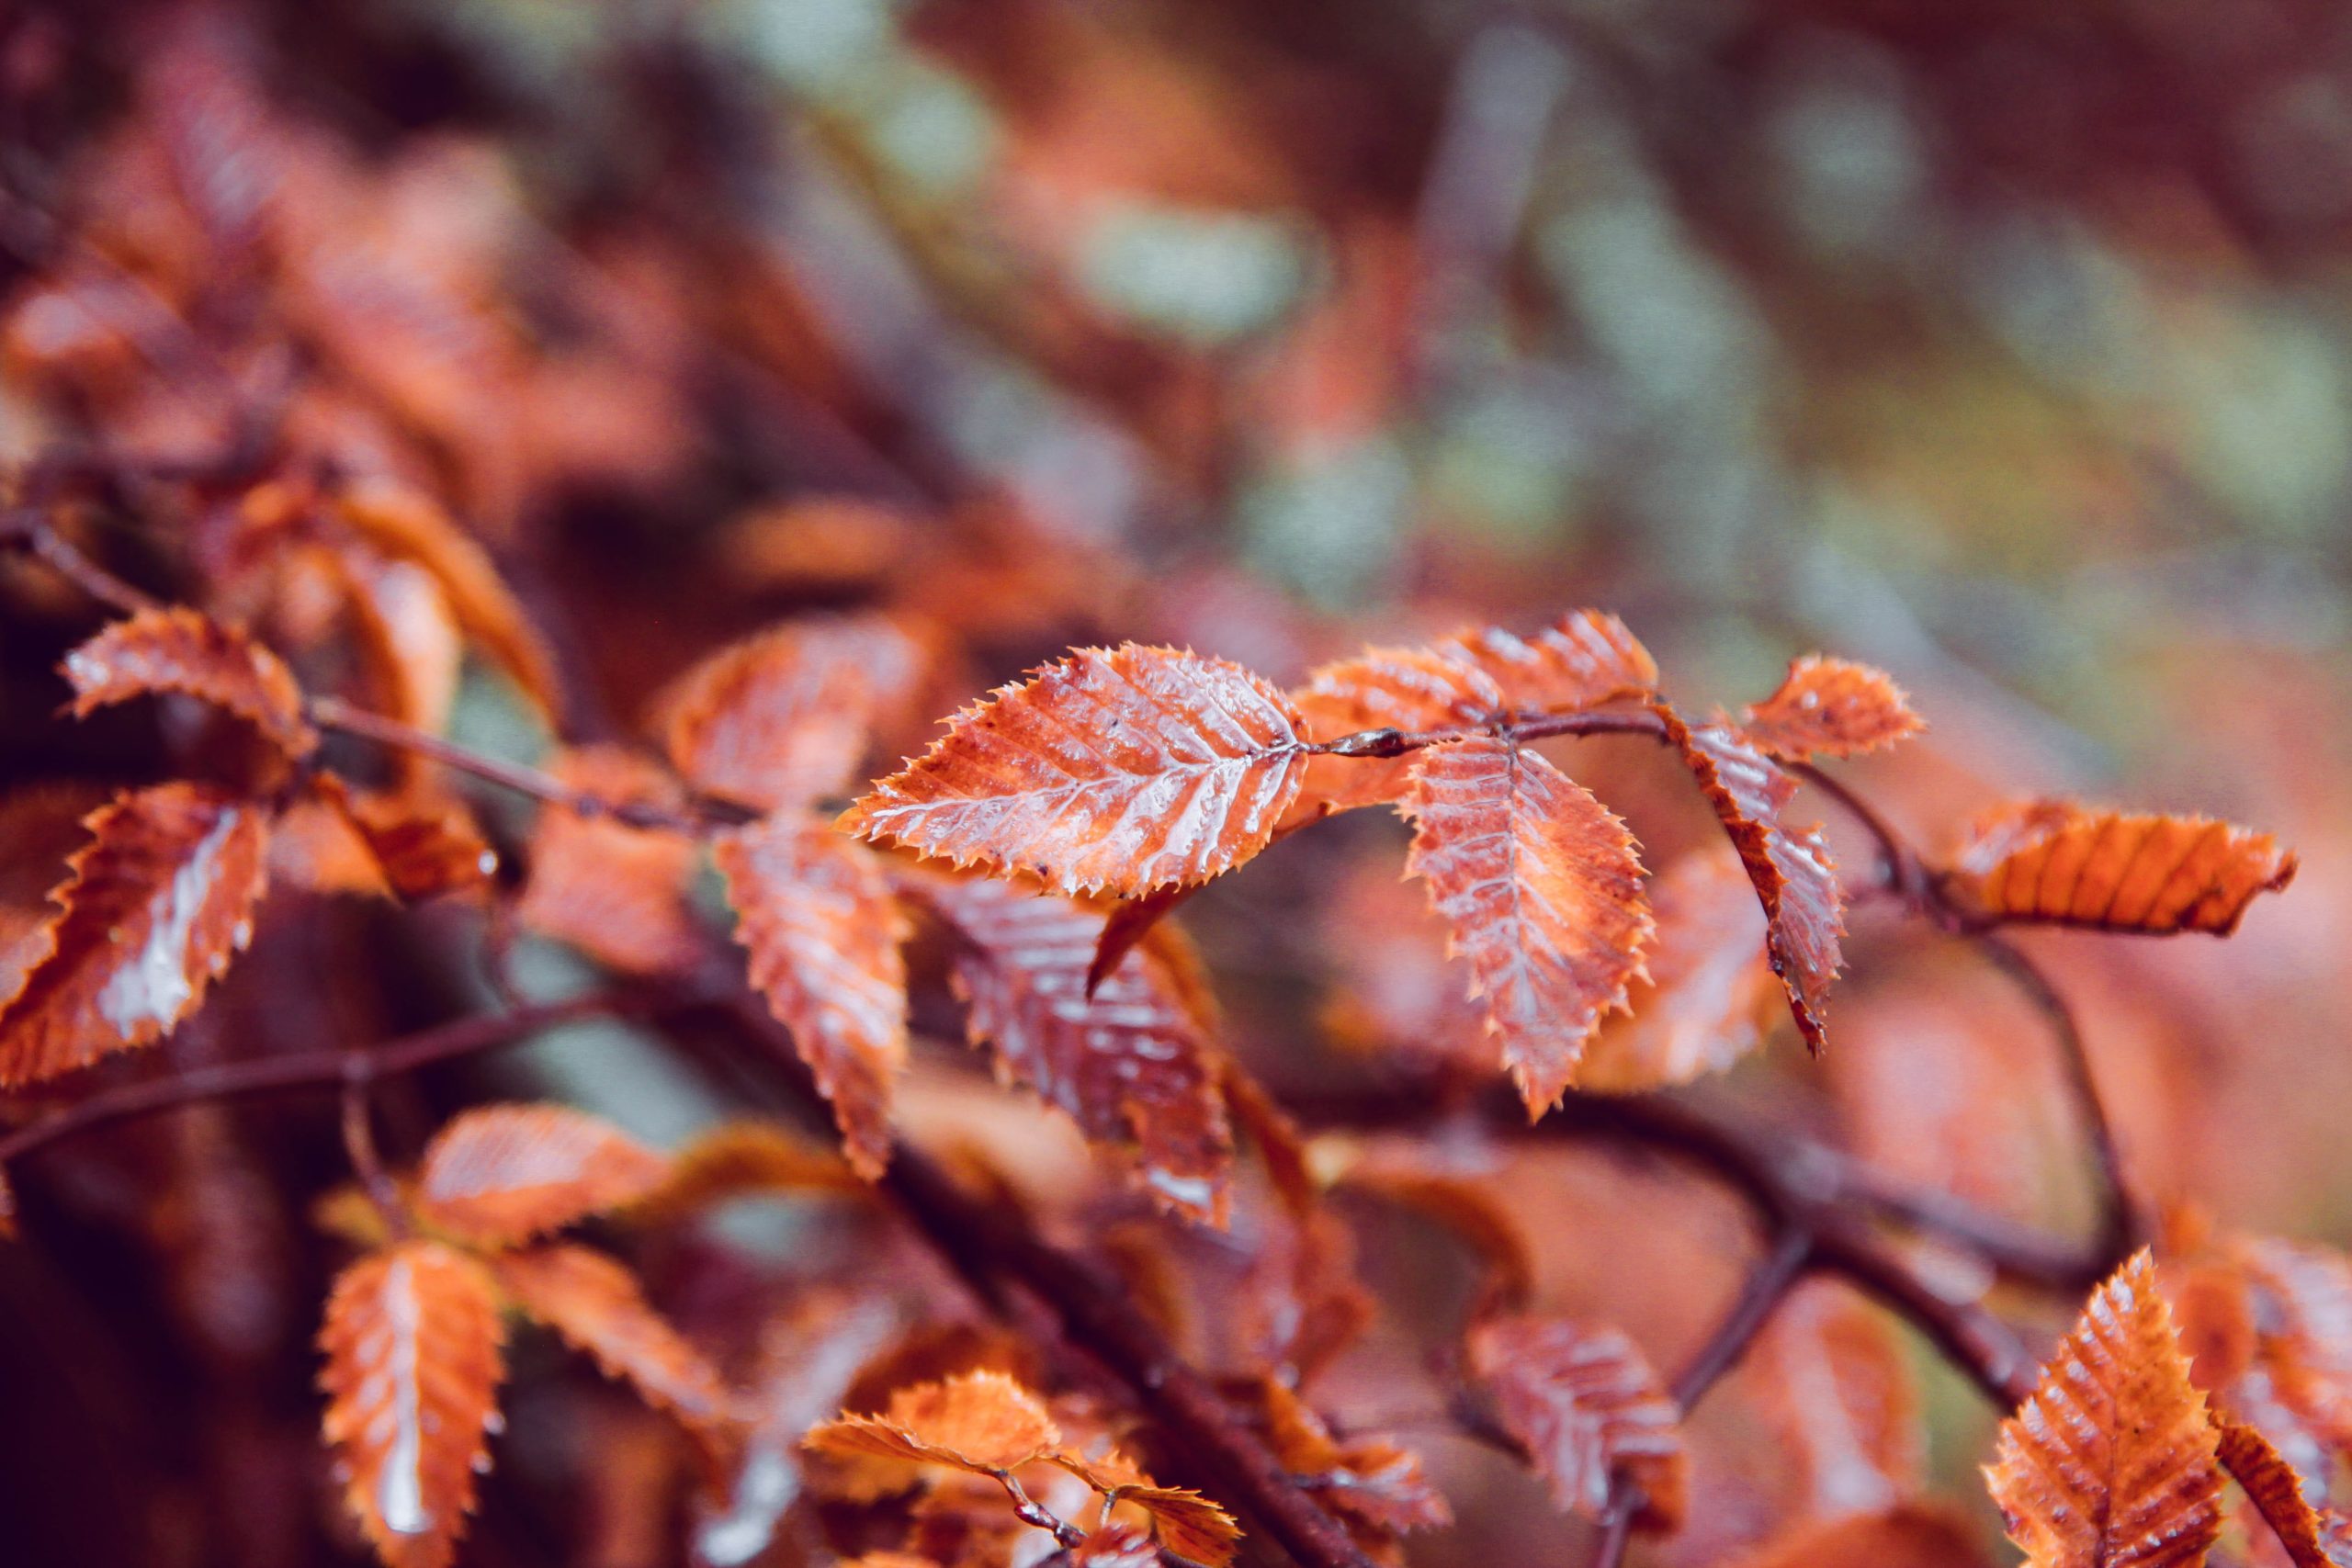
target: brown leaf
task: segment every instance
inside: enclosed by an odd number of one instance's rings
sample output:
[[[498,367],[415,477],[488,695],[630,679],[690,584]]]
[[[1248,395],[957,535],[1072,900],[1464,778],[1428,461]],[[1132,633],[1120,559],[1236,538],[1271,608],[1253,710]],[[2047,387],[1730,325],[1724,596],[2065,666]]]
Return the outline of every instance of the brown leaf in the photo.
[[[2327,1450],[2339,1459],[2352,1458],[2352,1262],[2334,1249],[2267,1237],[2237,1238],[2226,1251],[2230,1265],[2252,1293],[2248,1303],[2256,1331],[2254,1362],[2218,1394],[2233,1417],[2258,1427],[2298,1464],[2313,1464],[2312,1447]]]
[[[340,1274],[329,1297],[320,1344],[327,1361],[320,1382],[329,1399],[323,1434],[335,1451],[347,1505],[389,1568],[447,1568],[475,1502],[478,1475],[488,1467],[487,1436],[495,1423],[503,1337],[494,1287],[480,1265],[440,1243],[418,1240],[365,1257]]]
[[[1798,761],[1817,755],[1846,757],[1888,746],[1920,731],[1925,726],[1909,705],[1907,696],[1886,673],[1870,666],[1819,655],[1807,655],[1792,660],[1781,684],[1768,699],[1748,708],[1741,729],[1756,747],[1774,758]]]
[[[1924,1480],[1926,1433],[1910,1368],[1887,1316],[1850,1290],[1826,1280],[1809,1280],[1790,1293],[1753,1347],[1742,1366],[1792,1469],[1801,1508],[1808,1515],[1832,1516],[1886,1508],[1918,1490]]]
[[[650,1404],[673,1413],[688,1427],[707,1434],[725,1435],[734,1425],[726,1389],[709,1361],[648,1303],[633,1274],[609,1256],[576,1245],[556,1244],[495,1257],[489,1263],[499,1286],[523,1311],[594,1359],[607,1375],[629,1382]]]
[[[1193,1217],[1222,1223],[1233,1146],[1211,1041],[1181,976],[1150,944],[1131,953],[1089,998],[1085,980],[1102,920],[1099,913],[1071,900],[998,881],[925,876],[909,879],[910,888],[959,938],[952,958],[954,986],[967,1004],[970,1042],[992,1045],[1000,1069],[1069,1113],[1089,1138],[1132,1149],[1138,1179],[1158,1200]]]
[[[360,795],[347,802],[347,814],[391,890],[403,900],[414,901],[484,887],[495,874],[498,862],[467,807],[455,800],[412,793]]]
[[[388,483],[373,482],[345,489],[334,500],[335,516],[384,555],[422,567],[438,585],[460,627],[544,715],[560,707],[554,662],[546,645],[481,546],[430,498],[418,491]]]
[[[380,863],[349,815],[348,791],[335,774],[321,773],[273,820],[267,859],[270,881],[319,894],[389,898],[393,896]]]
[[[1190,1489],[1147,1484],[1123,1486],[1116,1493],[1121,1501],[1139,1506],[1150,1517],[1159,1547],[1182,1560],[1222,1568],[1232,1561],[1241,1532],[1230,1516],[1217,1504]],[[1137,1560],[1147,1565],[1159,1561],[1156,1553]]]
[[[253,912],[264,888],[268,825],[264,808],[203,785],[176,782],[120,795],[85,818],[93,840],[73,855],[71,876],[50,896],[62,908],[45,953],[28,966],[14,994],[0,1004],[0,1087],[18,1087],[86,1066],[110,1052],[151,1043],[187,1015],[250,938]]]
[[[1971,1522],[1954,1510],[1924,1502],[1908,1502],[1881,1512],[1851,1514],[1798,1525],[1726,1563],[1724,1568],[1987,1568]]]
[[[359,688],[372,708],[435,735],[445,731],[462,675],[463,635],[438,579],[413,560],[390,557],[355,539],[321,551],[342,587]]]
[[[958,715],[931,751],[865,795],[842,818],[843,826],[868,839],[890,840],[961,866],[977,863],[994,872],[1029,871],[1065,893],[1106,891],[1133,897],[1164,886],[1204,882],[1259,852],[1297,791],[1306,761],[1297,716],[1280,691],[1236,664],[1129,643],[1115,649],[1083,649]]]
[[[492,1247],[513,1246],[641,1198],[657,1188],[667,1172],[667,1160],[601,1119],[555,1104],[504,1104],[470,1109],[450,1121],[429,1143],[419,1169],[413,1203],[424,1221],[469,1244]]]
[[[2296,1568],[2344,1568],[2352,1562],[2352,1553],[2340,1529],[2330,1529],[2331,1520],[2320,1512],[2306,1495],[2306,1484],[2259,1430],[2231,1421],[2217,1422],[2219,1459],[2286,1550]]]
[[[303,714],[301,694],[291,673],[277,656],[244,635],[183,606],[143,610],[104,628],[67,655],[62,671],[75,694],[71,711],[76,717],[138,696],[166,692],[185,694],[228,709],[247,722],[288,757],[300,761],[316,749],[320,737]]]
[[[2211,819],[2095,811],[2064,802],[2043,801],[2005,807],[1980,820],[1955,863],[1960,894],[1986,915],[2006,921],[2037,921],[2162,935],[2185,931],[2229,935],[2256,895],[2286,887],[2298,869],[2295,854],[2279,849],[2270,836]]]
[[[671,1154],[667,1174],[658,1187],[628,1206],[630,1218],[641,1224],[665,1224],[689,1218],[738,1198],[772,1193],[862,1193],[868,1190],[836,1152],[816,1145],[772,1122],[740,1120],[721,1122],[695,1135]]]
[[[1657,927],[1645,955],[1646,973],[1627,987],[1627,1016],[1608,1018],[1592,1039],[1575,1075],[1574,1088],[1590,1093],[1638,1093],[1679,1084],[1731,1066],[1758,1047],[1778,992],[1766,953],[1764,923],[1752,886],[1736,852],[1724,844],[1687,853],[1655,879],[1651,892]]]
[[[1072,1568],[1158,1568],[1163,1560],[1151,1537],[1124,1525],[1114,1523],[1098,1527],[1067,1555]],[[1178,1556],[1193,1557],[1193,1553],[1179,1551]],[[1212,1560],[1221,1563],[1225,1558]]]
[[[2204,1396],[2192,1386],[2169,1309],[2157,1291],[2153,1262],[2143,1249],[2094,1292],[2080,1320],[2045,1365],[2035,1392],[2002,1427],[1996,1463],[1984,1472],[2012,1538],[2027,1554],[2030,1568],[2153,1568],[2200,1563],[2220,1534],[2222,1475]]]
[[[818,1452],[857,1454],[944,1465],[974,1473],[992,1475],[1045,1458],[1062,1445],[1062,1432],[1040,1400],[1001,1372],[982,1371],[902,1389],[894,1394],[886,1412],[877,1416],[843,1415],[809,1431],[803,1445]]]
[[[1407,869],[1428,882],[1432,907],[1448,921],[1451,951],[1469,961],[1475,996],[1484,998],[1487,1021],[1532,1118],[1556,1103],[1572,1080],[1586,1041],[1604,1013],[1624,1006],[1628,982],[1639,974],[1653,926],[1634,844],[1620,820],[1544,758],[1508,740],[1482,737],[1427,748],[1417,758],[1408,792],[1400,807],[1416,829]]]
[[[750,953],[750,977],[788,1029],[820,1090],[831,1105],[851,1164],[868,1179],[878,1178],[890,1157],[890,1100],[907,1058],[906,976],[901,951],[906,922],[888,884],[870,852],[820,822],[778,816],[721,836],[712,852],[738,919],[736,938]]]
[[[1245,1393],[1255,1407],[1251,1413],[1283,1466],[1327,1507],[1351,1525],[1383,1536],[1419,1529],[1444,1528],[1453,1522],[1452,1509],[1430,1481],[1418,1456],[1383,1438],[1338,1441],[1324,1420],[1286,1385],[1270,1377],[1250,1382]]]
[[[548,807],[539,815],[528,852],[529,875],[515,912],[526,927],[570,944],[612,968],[637,974],[661,974],[691,968],[704,953],[704,941],[684,899],[696,860],[695,845],[672,833],[630,828],[604,818],[585,818],[563,807]],[[560,783],[607,802],[675,807],[676,791],[664,772],[643,759],[613,747],[587,747],[563,752],[548,769]]]
[[[1535,1467],[1546,1477],[1559,1507],[1598,1520],[1609,1511],[1619,1476],[1639,1490],[1638,1526],[1657,1531],[1678,1527],[1686,1503],[1688,1461],[1679,1426],[1679,1413],[1633,1340],[1616,1328],[1534,1316],[1493,1319],[1474,1328],[1468,1341],[1470,1368],[1492,1393],[1502,1427],[1525,1446]]]
[[[90,838],[84,821],[108,798],[110,793],[95,784],[48,781],[15,789],[0,798],[0,999],[15,996],[29,972],[54,950],[59,914],[50,894],[71,876],[73,854]]]
[[[845,786],[865,752],[877,696],[910,682],[919,657],[912,642],[885,621],[873,620],[787,624],[724,648],[690,670],[661,704],[664,748],[678,770],[707,792],[767,811],[803,808]]]
[[[1692,730],[1669,708],[1658,704],[1656,710],[1708,797],[1738,854],[1767,915],[1767,950],[1808,1046],[1817,1054],[1826,1041],[1826,1001],[1841,961],[1840,945],[1844,931],[1841,893],[1819,827],[1795,830],[1781,819],[1796,790],[1795,781],[1736,731],[1720,723]]]

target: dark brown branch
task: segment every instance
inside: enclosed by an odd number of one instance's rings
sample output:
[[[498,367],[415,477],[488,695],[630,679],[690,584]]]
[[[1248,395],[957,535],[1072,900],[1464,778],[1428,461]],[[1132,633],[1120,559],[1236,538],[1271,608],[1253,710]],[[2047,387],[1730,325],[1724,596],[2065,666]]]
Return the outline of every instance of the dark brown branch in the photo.
[[[94,600],[125,615],[158,606],[158,600],[105,570],[61,536],[43,511],[28,507],[14,509],[0,518],[0,544],[27,552],[74,584]]]
[[[407,1232],[405,1207],[401,1200],[398,1186],[382,1160],[374,1135],[368,1099],[368,1080],[355,1071],[345,1077],[341,1087],[341,1133],[346,1155],[361,1188],[390,1233],[398,1237]]]
[[[1668,1392],[1685,1415],[1742,1357],[1813,1261],[1815,1244],[1810,1232],[1793,1227],[1781,1231],[1770,1249],[1751,1272],[1715,1330],[1676,1377]]]

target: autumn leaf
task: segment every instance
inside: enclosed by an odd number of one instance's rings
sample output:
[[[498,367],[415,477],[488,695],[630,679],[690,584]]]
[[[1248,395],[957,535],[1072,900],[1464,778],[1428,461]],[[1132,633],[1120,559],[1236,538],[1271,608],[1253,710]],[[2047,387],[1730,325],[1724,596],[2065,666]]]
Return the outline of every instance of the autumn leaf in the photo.
[[[415,901],[483,887],[496,873],[497,860],[466,807],[455,800],[413,792],[406,794],[363,794],[348,799],[344,808],[391,890],[402,900]]]
[[[344,1270],[329,1296],[320,1344],[327,1360],[320,1382],[329,1399],[323,1434],[335,1451],[347,1505],[388,1568],[447,1568],[475,1502],[478,1476],[489,1467],[487,1438],[496,1421],[496,1393],[503,1375],[502,1334],[495,1289],[480,1265],[442,1244],[419,1240],[370,1255]]]
[[[1886,673],[1870,666],[1819,655],[1807,655],[1792,660],[1781,684],[1769,698],[1747,708],[1741,729],[1748,740],[1766,754],[1785,761],[1803,761],[1816,755],[1846,757],[1886,747],[1920,731],[1925,724],[1910,707],[1907,696]]]
[[[1809,1048],[1817,1053],[1826,1042],[1826,1001],[1840,964],[1844,927],[1841,895],[1827,852],[1817,827],[1796,830],[1783,821],[1781,814],[1796,792],[1796,781],[1733,728],[1719,723],[1693,729],[1670,709],[1660,704],[1656,709],[1736,848],[1767,916],[1767,951]]]
[[[1657,931],[1645,953],[1646,974],[1629,982],[1625,1015],[1606,1018],[1589,1044],[1572,1082],[1580,1092],[1639,1093],[1680,1084],[1733,1066],[1758,1047],[1778,988],[1766,957],[1765,927],[1752,886],[1735,850],[1718,844],[1685,854],[1654,879],[1651,891]]]
[[[2352,1562],[2352,1542],[2341,1515],[2321,1513],[2306,1494],[2305,1483],[2266,1437],[2251,1427],[2226,1420],[2217,1423],[2218,1458],[2286,1551],[2296,1568],[2344,1568]]]
[[[1850,1290],[1826,1280],[1804,1281],[1786,1298],[1748,1353],[1742,1371],[1757,1392],[1755,1402],[1779,1439],[1779,1450],[1789,1459],[1801,1507],[1809,1515],[1833,1516],[1887,1508],[1917,1491],[1924,1480],[1926,1434],[1912,1371],[1888,1316]]]
[[[85,818],[92,840],[71,857],[71,876],[50,896],[62,908],[41,956],[28,964],[15,993],[0,1004],[0,1087],[18,1087],[89,1065],[107,1053],[151,1043],[191,1012],[251,935],[253,912],[264,888],[268,823],[264,808],[207,786],[177,782],[124,794]]]
[[[517,1245],[597,1213],[630,1203],[655,1190],[665,1177],[668,1163],[607,1122],[556,1104],[510,1104],[475,1108],[451,1120],[431,1141],[421,1162],[413,1201],[421,1218],[440,1230],[473,1245],[495,1247]]]
[[[1634,840],[1612,814],[1542,757],[1510,741],[1482,737],[1427,748],[1417,760],[1402,810],[1415,824],[1408,870],[1428,883],[1432,906],[1448,923],[1451,952],[1466,959],[1492,1034],[1532,1117],[1556,1103],[1572,1080],[1586,1041],[1604,1013],[1623,1006],[1653,928]]]
[[[722,649],[686,672],[662,703],[663,746],[679,772],[713,794],[766,811],[805,807],[845,786],[865,752],[877,694],[908,682],[918,657],[910,639],[882,620],[785,625]]]
[[[2279,849],[2271,836],[2211,819],[2097,811],[2063,802],[2043,801],[2006,807],[1981,819],[1955,862],[1955,893],[1991,919],[2036,921],[2158,935],[2188,931],[2225,936],[2233,931],[2255,896],[2285,888],[2298,869],[2295,854]]]
[[[462,676],[464,637],[438,578],[413,560],[390,557],[356,539],[320,548],[342,591],[357,686],[369,707],[435,735],[446,730]]]
[[[1688,1461],[1679,1429],[1679,1413],[1636,1346],[1618,1328],[1533,1316],[1497,1318],[1473,1328],[1468,1340],[1469,1366],[1492,1394],[1502,1427],[1523,1445],[1562,1509],[1598,1520],[1611,1509],[1621,1477],[1639,1493],[1635,1523],[1651,1530],[1672,1530],[1680,1521],[1686,1499]]]
[[[62,671],[75,694],[71,710],[76,717],[142,695],[169,692],[191,695],[237,714],[288,758],[300,761],[318,748],[319,736],[303,713],[300,690],[282,660],[243,633],[219,624],[191,608],[169,607],[144,610],[107,626],[67,654]]]
[[[1725,1562],[1724,1568],[1988,1568],[1971,1521],[1955,1510],[1922,1502],[1906,1502],[1880,1512],[1850,1513],[1798,1525]]]
[[[999,881],[922,876],[908,886],[955,931],[952,980],[968,1007],[967,1030],[972,1043],[991,1045],[1001,1070],[1066,1111],[1090,1138],[1131,1151],[1140,1182],[1160,1201],[1193,1217],[1221,1223],[1233,1147],[1211,1039],[1182,977],[1150,944],[1132,952],[1090,997],[1085,983],[1102,917],[1083,905]]]
[[[735,1424],[727,1391],[710,1362],[648,1303],[633,1274],[605,1254],[571,1244],[556,1244],[492,1257],[489,1265],[499,1286],[526,1314],[553,1330],[565,1343],[591,1357],[608,1376],[628,1382],[650,1403],[673,1414],[685,1425],[705,1434],[724,1435]]]
[[[662,974],[690,968],[703,956],[706,942],[684,901],[697,856],[694,844],[673,833],[632,828],[603,817],[586,818],[560,806],[542,808],[528,850],[528,877],[515,910],[517,919],[537,933],[569,943],[606,965],[631,974]],[[612,805],[678,806],[674,783],[658,766],[616,747],[588,747],[561,753],[548,770],[560,784]]]
[[[1419,1457],[1389,1441],[1376,1438],[1340,1442],[1324,1421],[1294,1390],[1272,1377],[1251,1380],[1245,1390],[1254,1422],[1261,1427],[1282,1465],[1354,1530],[1385,1539],[1406,1530],[1443,1528],[1453,1523],[1453,1509],[1429,1479]]]
[[[767,1121],[730,1120],[701,1131],[674,1150],[662,1183],[628,1207],[629,1218],[639,1223],[662,1224],[691,1217],[738,1198],[771,1193],[861,1193],[868,1191],[840,1156]]]
[[[908,1387],[895,1393],[884,1414],[869,1416],[843,1415],[809,1431],[803,1445],[816,1451],[845,1455],[855,1454],[942,1465],[985,1476],[1011,1471],[1047,1456],[1062,1445],[1062,1432],[1040,1400],[1001,1372],[983,1371]]]
[[[1297,716],[1281,692],[1237,665],[1173,650],[1126,644],[1115,649],[1084,649],[960,714],[928,754],[878,784],[846,813],[842,825],[870,840],[892,841],[960,866],[977,863],[995,873],[1031,872],[1059,891],[1140,896],[1159,886],[1204,882],[1259,852],[1297,791],[1306,758]]]
[[[2014,1541],[2027,1553],[2030,1568],[2152,1568],[2200,1563],[2220,1534],[2222,1475],[2204,1396],[2192,1384],[2169,1308],[2157,1291],[2153,1260],[2143,1249],[2094,1292],[2081,1318],[2042,1370],[2036,1390],[2001,1428],[1996,1462],[1984,1472]]]
[[[750,953],[750,976],[792,1039],[832,1111],[852,1165],[869,1180],[878,1177],[889,1159],[891,1096],[907,1057],[906,977],[900,949],[906,923],[888,882],[867,851],[818,821],[778,817],[723,835],[712,852],[737,917],[737,939]]]

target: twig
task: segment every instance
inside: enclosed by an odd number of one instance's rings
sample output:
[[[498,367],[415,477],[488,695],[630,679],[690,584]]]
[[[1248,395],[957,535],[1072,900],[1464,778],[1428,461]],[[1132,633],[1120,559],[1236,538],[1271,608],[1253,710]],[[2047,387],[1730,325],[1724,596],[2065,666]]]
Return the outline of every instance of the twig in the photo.
[[[158,600],[107,570],[62,536],[43,512],[28,506],[11,510],[0,518],[0,542],[35,556],[101,604],[126,615],[157,607]]]
[[[1629,1545],[1635,1507],[1631,1501],[1621,1501],[1612,1505],[1603,1523],[1592,1560],[1592,1568],[1620,1568]]]
[[[395,1181],[383,1163],[374,1137],[368,1100],[368,1078],[356,1071],[345,1077],[341,1089],[341,1133],[346,1155],[361,1188],[391,1235],[398,1236],[406,1232],[406,1213]]]
[[[1782,1230],[1770,1250],[1751,1272],[1718,1326],[1674,1380],[1668,1393],[1685,1415],[1741,1358],[1813,1261],[1814,1236],[1805,1229],[1792,1227]]]

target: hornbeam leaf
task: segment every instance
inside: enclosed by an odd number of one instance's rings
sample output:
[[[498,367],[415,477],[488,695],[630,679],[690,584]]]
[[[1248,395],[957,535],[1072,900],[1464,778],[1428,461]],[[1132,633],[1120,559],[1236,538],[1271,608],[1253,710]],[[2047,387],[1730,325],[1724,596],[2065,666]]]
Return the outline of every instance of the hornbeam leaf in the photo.
[[[565,1343],[590,1356],[607,1375],[628,1382],[650,1403],[672,1413],[692,1430],[722,1438],[736,1427],[726,1389],[711,1363],[646,1301],[635,1277],[615,1259],[586,1247],[560,1243],[492,1258],[489,1264],[500,1287],[527,1314],[554,1331]]]
[[[2191,931],[2228,936],[2257,894],[2283,890],[2296,874],[2297,858],[2263,833],[2211,819],[2098,811],[2064,802],[2029,802],[2002,808],[1980,820],[1957,862],[1960,895],[1989,916],[2006,921],[2033,921],[2154,934]]]
[[[493,1247],[515,1245],[639,1199],[658,1189],[667,1173],[667,1161],[604,1120],[558,1104],[505,1104],[475,1108],[454,1118],[430,1141],[420,1166],[414,1200],[418,1213],[429,1224],[470,1244]]]
[[[1688,1486],[1688,1459],[1679,1428],[1679,1413],[1636,1346],[1618,1328],[1534,1316],[1492,1319],[1471,1331],[1468,1346],[1471,1369],[1493,1394],[1501,1423],[1526,1449],[1563,1509],[1599,1520],[1616,1504],[1619,1486],[1629,1483],[1640,1495],[1634,1522],[1648,1530],[1672,1530],[1682,1517]]]
[[[1818,655],[1806,655],[1792,661],[1781,686],[1766,700],[1748,708],[1741,728],[1748,739],[1768,755],[1796,761],[1816,755],[1846,757],[1888,746],[1920,731],[1925,724],[1910,707],[1907,696],[1887,673],[1867,665]]]
[[[163,692],[186,694],[227,709],[249,723],[289,759],[300,761],[316,750],[320,737],[303,713],[300,692],[290,671],[277,656],[243,634],[184,606],[144,610],[107,626],[67,654],[62,670],[75,694],[71,712],[79,718],[100,707]]]

